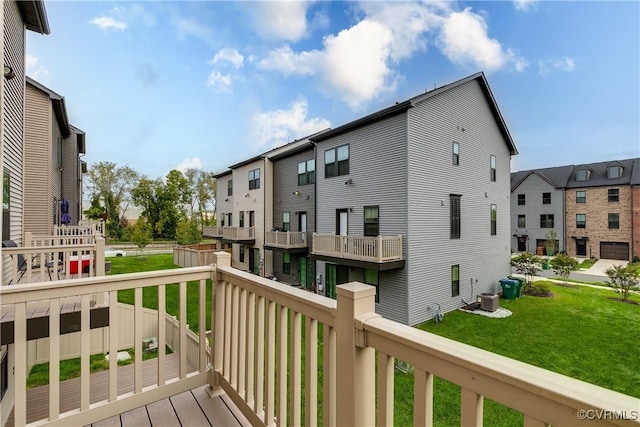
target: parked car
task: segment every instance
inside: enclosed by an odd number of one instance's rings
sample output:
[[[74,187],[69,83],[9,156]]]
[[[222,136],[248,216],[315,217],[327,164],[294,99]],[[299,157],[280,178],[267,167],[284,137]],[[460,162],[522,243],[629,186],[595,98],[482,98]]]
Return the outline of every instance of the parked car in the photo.
[[[105,249],[105,257],[119,257],[126,256],[126,252],[122,250],[109,247]]]

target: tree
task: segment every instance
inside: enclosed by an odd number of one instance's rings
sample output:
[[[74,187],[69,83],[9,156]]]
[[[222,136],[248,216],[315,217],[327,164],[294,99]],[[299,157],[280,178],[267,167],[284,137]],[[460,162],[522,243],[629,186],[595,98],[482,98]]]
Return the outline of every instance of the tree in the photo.
[[[179,222],[177,227],[176,234],[176,239],[178,244],[182,245],[186,245],[199,243],[202,239],[202,235],[201,230],[198,219],[187,219],[185,218]]]
[[[88,172],[88,188],[90,197],[92,200],[92,207],[91,211],[95,214],[95,210],[93,201],[94,199],[99,207],[102,203],[104,208],[103,212],[106,216],[107,224],[106,230],[108,237],[115,238],[119,238],[122,233],[122,227],[121,223],[131,200],[130,194],[131,190],[139,182],[139,174],[127,166],[118,166],[114,163],[110,162],[99,162],[92,164]]]
[[[139,219],[131,228],[130,238],[132,242],[136,244],[141,251],[152,241],[152,236],[151,229],[148,223],[143,219]]]
[[[620,299],[623,301],[627,301],[632,290],[638,290],[640,275],[640,270],[629,264],[626,265],[619,265],[608,268],[605,272],[610,279],[607,283],[616,293],[620,294]]]
[[[552,229],[546,234],[546,238],[545,245],[546,253],[548,256],[552,256],[555,252],[556,246],[556,242],[557,234],[554,229]]]
[[[566,286],[570,272],[575,271],[578,269],[579,265],[578,261],[574,258],[565,254],[560,254],[550,260],[550,265],[556,274],[560,275],[564,279],[564,283]]]
[[[515,267],[517,272],[525,276],[525,286],[527,287],[531,286],[534,277],[540,270],[538,264],[542,261],[539,257],[529,252],[525,252],[511,259],[511,264]]]

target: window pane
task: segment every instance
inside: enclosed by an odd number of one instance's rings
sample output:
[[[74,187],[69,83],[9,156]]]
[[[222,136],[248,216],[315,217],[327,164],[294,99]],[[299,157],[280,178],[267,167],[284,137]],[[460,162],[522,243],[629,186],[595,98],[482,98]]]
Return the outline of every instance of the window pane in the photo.
[[[306,162],[306,165],[307,171],[315,171],[315,159],[311,159]]]
[[[337,148],[338,154],[337,152],[338,161],[347,160],[349,157],[349,147],[350,146],[346,145]]]
[[[455,297],[459,296],[459,265],[453,265],[451,268],[451,291],[452,297]]]
[[[335,150],[331,149],[333,150],[329,150],[325,151],[325,164],[327,164],[335,162]]]
[[[306,169],[306,165],[305,162],[301,162],[299,163],[298,164],[298,174],[304,174],[306,172],[305,167]]]
[[[492,204],[490,210],[491,208],[491,235],[496,235],[497,233],[497,205],[493,204]]]
[[[450,238],[460,238],[461,233],[460,208],[460,200],[461,196],[457,195],[450,195]]]
[[[308,172],[307,173],[307,182],[308,184],[312,184],[315,183],[315,171],[310,171]]]
[[[576,194],[576,203],[586,203],[586,192],[584,191],[577,191]]]
[[[518,227],[521,228],[525,228],[526,226],[526,216],[524,215],[518,215]]]

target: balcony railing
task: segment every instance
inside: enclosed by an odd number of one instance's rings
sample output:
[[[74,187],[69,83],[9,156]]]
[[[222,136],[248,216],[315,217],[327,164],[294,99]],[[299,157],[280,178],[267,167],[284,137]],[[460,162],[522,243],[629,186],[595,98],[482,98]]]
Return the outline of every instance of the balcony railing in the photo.
[[[80,295],[82,307],[81,335],[82,349],[82,400],[75,411],[62,414],[57,410],[59,325],[56,315],[49,319],[51,357],[49,425],[85,425],[208,383],[212,394],[225,393],[253,425],[333,425],[355,426],[394,425],[394,359],[398,358],[414,366],[413,425],[431,425],[433,421],[434,376],[440,377],[460,387],[461,425],[482,425],[484,397],[493,400],[524,414],[524,425],[639,425],[637,417],[640,400],[391,321],[375,313],[375,288],[355,282],[337,286],[337,300],[330,299],[231,268],[230,254],[218,252],[215,266],[83,279],[82,283],[61,282],[49,286],[33,285],[0,288],[3,305],[15,313],[15,425],[24,425],[28,414],[25,402],[27,366],[26,319],[29,301],[46,300],[52,314],[59,310],[61,299]],[[110,360],[109,400],[90,404],[86,397],[89,385],[90,295],[107,290],[110,301],[116,301],[118,290],[135,288],[134,318],[136,386],[133,393],[118,396],[115,357]],[[158,300],[157,325],[164,325],[165,288],[168,283],[180,283],[180,376],[169,380],[160,375],[156,385],[142,389],[141,352],[144,338],[141,317],[143,287],[157,286]],[[187,374],[186,282],[199,282],[198,316],[200,325],[205,325],[205,279],[213,280],[212,325],[213,345],[209,367],[206,362],[208,355],[202,326],[199,334],[198,373]],[[117,309],[109,305],[109,346],[112,355],[119,349]],[[157,326],[158,348],[164,349],[165,326]],[[582,414],[624,414],[637,420],[624,420],[611,416],[579,416]],[[164,353],[160,350],[157,370],[163,370]]]
[[[275,231],[267,231],[265,234],[265,246],[267,246],[285,249],[306,248],[308,247],[308,232]]]
[[[218,238],[223,236],[223,227],[219,226],[203,226],[203,231],[202,233],[204,237]]]
[[[53,234],[57,236],[71,236],[96,235],[104,237],[104,221],[92,221],[88,220],[76,226],[54,226]]]
[[[233,241],[249,241],[255,239],[255,227],[223,227],[223,239]]]
[[[329,234],[317,234],[313,233],[313,248],[312,253],[316,255],[349,259],[359,261],[381,263],[393,261],[399,261],[403,259],[402,250],[402,236],[380,236],[374,237],[352,236]]]

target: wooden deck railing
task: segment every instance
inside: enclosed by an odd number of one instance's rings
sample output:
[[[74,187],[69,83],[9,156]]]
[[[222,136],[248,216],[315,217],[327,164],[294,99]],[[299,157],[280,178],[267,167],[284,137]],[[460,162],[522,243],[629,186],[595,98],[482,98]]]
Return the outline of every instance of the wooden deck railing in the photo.
[[[394,359],[398,358],[414,366],[413,425],[433,424],[433,382],[436,375],[461,387],[461,425],[482,425],[484,397],[523,413],[526,426],[565,425],[638,425],[640,400],[391,321],[375,313],[375,288],[355,282],[337,286],[337,301],[231,268],[230,254],[217,252],[215,266],[122,275],[63,282],[47,286],[33,285],[0,288],[0,298],[15,312],[16,392],[16,425],[24,425],[26,368],[22,363],[26,350],[26,310],[31,300],[47,300],[52,313],[57,311],[61,298],[80,295],[82,306],[82,400],[77,411],[60,415],[56,409],[59,374],[54,350],[50,366],[51,390],[50,425],[88,424],[208,382],[211,394],[226,393],[253,425],[304,425],[377,426],[394,425]],[[163,326],[166,284],[180,282],[180,377],[166,381],[163,374],[153,387],[141,389],[141,371],[136,371],[136,386],[133,395],[117,396],[116,364],[112,361],[109,400],[90,406],[84,397],[89,380],[88,336],[89,330],[89,295],[106,289],[112,302],[120,289],[135,289],[135,313],[141,312],[143,287],[158,286],[158,324]],[[214,299],[211,305],[213,336],[211,357],[207,353],[204,327],[198,337],[198,373],[188,376],[184,368],[187,358],[186,281],[199,281],[199,325],[205,325],[205,280],[212,278]],[[136,314],[135,326],[136,370],[144,336]],[[56,349],[59,323],[53,315],[49,321],[51,349]],[[118,351],[117,325],[110,324],[110,352]],[[157,332],[159,348],[164,349],[164,329]],[[158,370],[163,373],[163,353],[158,357]],[[110,322],[116,317],[114,307]]]
[[[184,269],[128,274],[60,281],[55,283],[0,287],[0,295],[3,310],[11,310],[14,315],[14,346],[15,373],[13,377],[13,391],[15,397],[14,416],[16,426],[26,425],[27,331],[27,314],[35,303],[40,307],[44,301],[51,314],[60,312],[61,302],[76,297],[81,308],[80,322],[81,358],[81,399],[76,410],[61,414],[59,410],[59,391],[60,383],[59,358],[60,316],[48,316],[50,354],[49,375],[49,418],[35,424],[56,426],[85,425],[197,387],[207,383],[207,367],[208,355],[206,346],[206,281],[212,277],[213,268],[209,266]],[[135,337],[134,380],[134,392],[118,396],[117,357],[111,357],[109,361],[109,394],[107,400],[89,405],[91,320],[90,311],[91,295],[108,292],[108,301],[113,302],[117,301],[119,290],[133,289],[135,295],[133,328]],[[158,376],[156,385],[142,388],[142,351],[144,326],[142,303],[143,288],[156,287],[158,306],[157,312],[158,364]],[[165,320],[166,290],[168,285],[178,283],[179,292],[179,342],[178,349],[180,365],[178,378],[166,378],[165,363],[165,350],[167,326]],[[193,339],[189,339],[187,320],[187,282],[196,281],[198,288],[198,314],[200,329],[198,336],[198,356],[191,359],[198,361],[197,372],[188,374],[187,360],[188,354],[193,351]],[[119,349],[118,304],[112,302],[109,306],[109,353],[115,355]]]
[[[223,249],[219,243],[207,244],[199,244],[175,247],[173,249],[173,263],[182,267],[188,267],[203,266],[213,264],[214,260],[214,253]]]
[[[276,231],[267,231],[265,234],[265,246],[277,247],[286,249],[293,248],[304,248],[308,247],[308,232]]]
[[[381,236],[373,237],[355,236],[328,234],[317,234],[313,233],[313,254],[341,258],[363,261],[378,262],[398,261],[403,259],[402,250],[402,236]]]
[[[251,240],[255,239],[255,227],[223,227],[223,239],[226,239],[236,241],[247,240]]]
[[[223,227],[219,226],[203,226],[203,230],[202,235],[206,237],[222,237],[223,235],[223,230],[222,232]]]
[[[95,235],[104,237],[104,222],[91,222],[85,224],[73,226],[54,226],[53,235],[58,236],[80,236]]]

